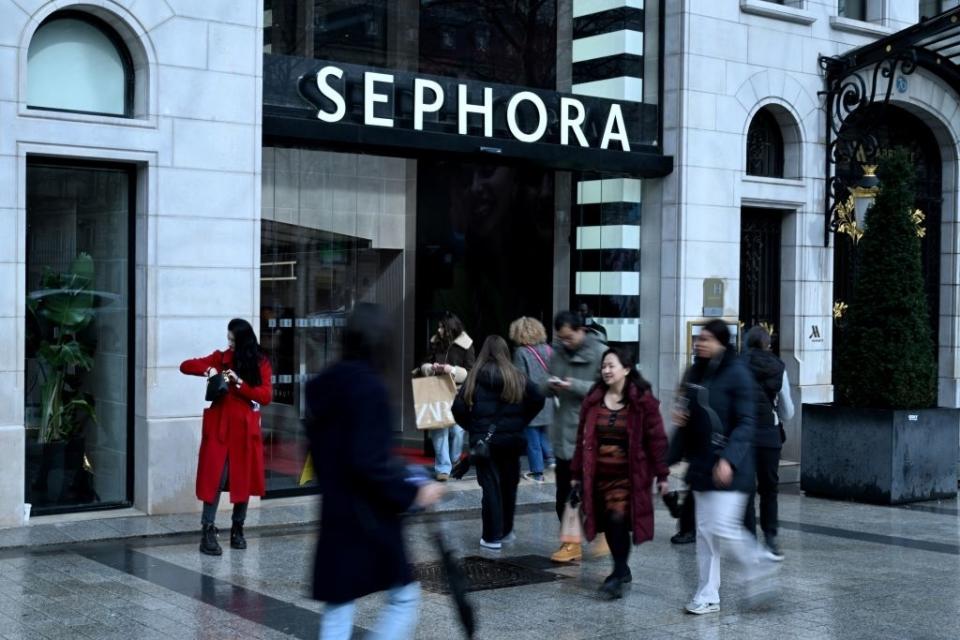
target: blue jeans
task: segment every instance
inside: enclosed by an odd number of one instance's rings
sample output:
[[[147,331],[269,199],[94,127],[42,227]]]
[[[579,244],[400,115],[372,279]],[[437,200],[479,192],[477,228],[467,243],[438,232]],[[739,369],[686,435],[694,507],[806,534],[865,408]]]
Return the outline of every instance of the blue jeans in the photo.
[[[448,428],[431,430],[431,437],[436,456],[435,461],[435,472],[439,474],[449,474],[455,461],[458,460],[463,451],[464,430],[456,424]]]
[[[527,454],[530,470],[533,474],[542,474],[545,467],[545,461],[553,460],[553,454],[546,431],[547,427],[543,425],[537,426],[529,426],[525,428],[525,432],[527,443]]]
[[[417,621],[417,613],[420,597],[419,583],[412,582],[408,584],[391,588],[388,592],[388,599],[374,628],[366,637],[377,640],[401,640],[413,638]],[[344,603],[336,604],[326,603],[320,623],[319,640],[350,640],[353,630],[353,621],[355,610],[355,600]]]

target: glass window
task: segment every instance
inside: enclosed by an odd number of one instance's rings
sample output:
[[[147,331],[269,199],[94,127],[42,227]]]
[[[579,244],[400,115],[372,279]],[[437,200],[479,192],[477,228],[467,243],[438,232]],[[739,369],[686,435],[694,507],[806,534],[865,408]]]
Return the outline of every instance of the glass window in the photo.
[[[918,13],[920,20],[931,18],[943,12],[943,4],[942,0],[920,0],[919,5],[919,13]]]
[[[32,158],[27,164],[26,369],[25,402],[26,430],[26,499],[38,513],[124,504],[130,500],[128,476],[132,352],[131,348],[130,231],[134,214],[133,197],[135,176],[132,167],[94,164],[67,164]]]
[[[418,164],[417,219],[417,270],[416,295],[417,315],[416,350],[421,359],[425,356],[438,319],[447,311],[453,312],[462,320],[478,351],[487,335],[506,336],[511,322],[522,315],[536,318],[549,327],[553,313],[554,223],[555,201],[554,172],[540,168],[484,163],[467,163],[423,159]]]
[[[365,65],[419,71],[426,73],[541,88],[554,88],[556,75],[556,0],[525,1],[505,3],[495,0],[446,0],[442,2],[400,2],[384,0],[316,0],[309,2],[294,0],[266,0],[264,7],[264,52]]]
[[[764,108],[757,113],[750,125],[747,140],[747,154],[746,171],[748,175],[783,178],[784,174],[784,143],[779,124],[774,116],[769,110]]]
[[[849,19],[865,21],[867,18],[867,0],[838,0],[838,15]]]
[[[42,24],[35,33],[28,48],[27,103],[29,107],[91,113],[127,116],[132,113],[132,72],[128,54],[116,34],[103,22],[93,17],[71,12],[66,14],[56,14]]]
[[[382,304],[401,336],[404,325],[405,256],[407,199],[414,186],[407,181],[407,159],[270,146],[263,148],[263,192],[261,246],[261,341],[274,366],[274,401],[263,409],[263,432],[268,496],[276,496],[301,491],[300,477],[306,463],[307,440],[301,425],[305,412],[305,382],[339,357],[340,330],[357,301]],[[388,357],[386,377],[396,408],[394,429],[400,429],[401,402],[409,381],[409,368],[404,366],[402,340],[398,338],[395,352]]]

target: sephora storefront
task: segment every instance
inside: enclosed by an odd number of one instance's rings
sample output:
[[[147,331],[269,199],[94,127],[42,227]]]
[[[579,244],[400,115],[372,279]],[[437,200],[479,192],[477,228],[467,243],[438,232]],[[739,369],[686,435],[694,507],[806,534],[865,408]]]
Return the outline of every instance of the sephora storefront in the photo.
[[[338,331],[356,301],[384,304],[397,329],[389,376],[403,440],[416,447],[423,441],[413,426],[408,377],[423,357],[437,318],[445,311],[457,313],[477,345],[489,334],[506,335],[510,321],[523,315],[539,318],[549,328],[554,311],[585,300],[599,318],[614,318],[610,339],[637,346],[638,290],[600,287],[600,280],[639,277],[639,199],[624,198],[623,177],[663,176],[673,164],[660,153],[657,89],[658,13],[624,10],[639,31],[652,24],[642,48],[652,52],[645,64],[643,56],[620,56],[575,66],[570,56],[573,29],[605,28],[557,16],[569,2],[517,2],[506,12],[502,3],[471,0],[447,2],[320,1],[309,3],[267,0],[265,22],[260,318],[262,341],[274,357],[277,383],[274,403],[263,411],[270,495],[299,491],[304,449],[301,425],[304,381],[337,356]],[[647,65],[649,100],[629,99],[589,86],[588,79],[620,74],[628,62],[641,78]],[[603,224],[620,234],[621,242],[599,239]]]

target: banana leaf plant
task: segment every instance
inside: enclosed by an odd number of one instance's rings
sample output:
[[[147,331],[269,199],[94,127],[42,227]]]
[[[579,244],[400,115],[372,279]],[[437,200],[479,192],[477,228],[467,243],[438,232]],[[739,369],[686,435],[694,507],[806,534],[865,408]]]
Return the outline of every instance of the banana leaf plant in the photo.
[[[26,305],[32,321],[31,351],[37,362],[41,383],[39,442],[43,443],[67,440],[81,433],[88,419],[96,421],[93,396],[81,390],[83,376],[93,368],[95,343],[85,332],[95,317],[94,262],[89,254],[81,253],[73,262],[68,272],[58,274],[46,268],[41,277],[40,288],[29,294]]]

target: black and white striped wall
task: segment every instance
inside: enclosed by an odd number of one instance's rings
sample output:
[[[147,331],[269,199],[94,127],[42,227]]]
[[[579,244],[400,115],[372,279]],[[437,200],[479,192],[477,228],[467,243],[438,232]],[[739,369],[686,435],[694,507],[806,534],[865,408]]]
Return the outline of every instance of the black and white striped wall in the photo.
[[[575,184],[576,204],[574,219],[576,243],[574,255],[575,275],[574,309],[583,302],[589,305],[598,322],[606,328],[609,342],[637,344],[639,340],[640,317],[640,217],[642,198],[642,180],[631,178],[589,179],[585,176]],[[643,101],[644,49],[644,0],[573,0],[572,93],[618,100]]]

